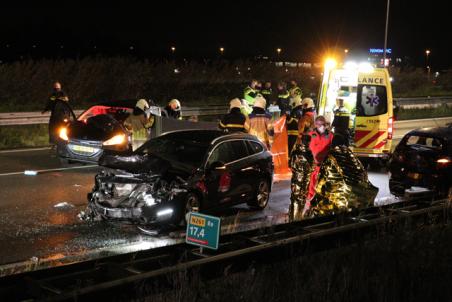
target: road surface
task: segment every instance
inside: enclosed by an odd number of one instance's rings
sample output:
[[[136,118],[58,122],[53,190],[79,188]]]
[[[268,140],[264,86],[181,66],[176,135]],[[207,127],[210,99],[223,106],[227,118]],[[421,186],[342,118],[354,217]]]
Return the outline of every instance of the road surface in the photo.
[[[177,231],[165,236],[150,236],[142,233],[133,225],[103,222],[88,222],[80,221],[77,216],[87,205],[87,193],[91,191],[95,174],[101,168],[94,166],[77,166],[67,169],[62,169],[58,159],[52,150],[48,148],[20,151],[0,151],[0,247],[0,267],[0,275],[18,271],[54,265],[120,253],[172,244],[181,240],[180,235],[183,231]],[[239,206],[230,210],[223,219],[224,230],[230,231],[255,227],[259,224],[268,224],[286,222],[289,205],[290,187],[289,181],[280,181],[274,184],[269,205],[264,211],[251,211],[245,206]],[[394,198],[390,195],[388,187],[388,177],[386,172],[369,172],[371,182],[380,189],[376,202],[381,203],[395,202]],[[35,176],[24,175],[24,170],[36,170],[40,172]]]

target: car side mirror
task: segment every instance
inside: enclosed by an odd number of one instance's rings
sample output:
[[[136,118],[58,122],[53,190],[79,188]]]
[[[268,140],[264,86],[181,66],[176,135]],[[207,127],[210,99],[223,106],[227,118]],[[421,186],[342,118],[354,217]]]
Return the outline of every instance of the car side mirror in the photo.
[[[212,170],[225,170],[226,168],[225,163],[221,161],[216,161],[211,164],[210,163],[209,169]]]

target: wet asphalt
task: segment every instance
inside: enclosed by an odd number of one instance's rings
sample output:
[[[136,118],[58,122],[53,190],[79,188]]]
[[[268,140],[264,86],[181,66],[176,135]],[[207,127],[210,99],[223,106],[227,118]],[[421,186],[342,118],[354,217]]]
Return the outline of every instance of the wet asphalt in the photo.
[[[143,234],[133,225],[103,222],[85,222],[78,219],[77,214],[86,208],[87,194],[91,191],[95,174],[101,168],[79,165],[63,171],[55,152],[47,148],[33,150],[9,152],[0,151],[0,266],[23,261],[46,259],[62,259],[66,257],[91,254],[95,257],[108,254],[109,249],[115,253],[128,250],[128,246],[135,245],[145,248],[173,244],[184,230],[175,230],[169,235],[151,236]],[[266,221],[271,223],[274,219],[287,213],[289,205],[290,185],[289,181],[279,181],[274,184],[269,205],[264,211],[251,211],[245,206],[238,206],[225,213],[224,224],[237,225]],[[376,203],[394,202],[394,198],[389,193],[387,172],[369,172],[370,181],[380,189]],[[24,175],[24,170],[39,170],[38,174],[34,176]]]

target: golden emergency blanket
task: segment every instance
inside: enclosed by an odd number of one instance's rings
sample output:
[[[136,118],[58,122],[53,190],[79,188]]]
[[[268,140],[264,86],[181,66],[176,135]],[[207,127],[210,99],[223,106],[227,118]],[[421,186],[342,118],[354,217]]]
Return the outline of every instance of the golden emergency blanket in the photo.
[[[329,154],[322,164],[320,170],[316,187],[316,194],[311,202],[310,210],[306,213],[306,217],[330,214],[334,214],[345,211],[350,211],[354,209],[364,208],[372,205],[379,190],[369,182],[367,172],[359,160],[347,146],[339,146],[330,150]],[[290,164],[293,173],[291,181],[291,205],[289,211],[289,218],[292,220],[298,220],[302,218],[302,213],[306,200],[310,177],[313,170],[313,164],[312,155],[308,148],[303,145],[297,144],[292,154]]]
[[[311,204],[310,214],[314,216],[326,214],[332,214],[344,211],[350,211],[354,209],[366,208],[372,205],[378,192],[378,188],[372,185],[368,179],[367,171],[359,160],[347,146],[337,146],[331,150],[321,166],[316,187],[316,194]]]
[[[291,186],[291,198],[290,196],[291,203],[289,211],[289,218],[291,221],[302,219],[302,213],[305,205],[308,189],[310,177],[313,170],[313,157],[311,151],[303,144],[296,144],[290,158],[290,166],[292,171]]]

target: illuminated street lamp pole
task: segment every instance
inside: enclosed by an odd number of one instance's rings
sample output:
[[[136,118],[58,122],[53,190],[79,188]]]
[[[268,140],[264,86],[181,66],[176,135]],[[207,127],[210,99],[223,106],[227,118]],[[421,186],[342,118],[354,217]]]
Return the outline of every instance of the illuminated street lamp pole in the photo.
[[[278,57],[278,61],[280,58],[280,54],[282,50],[281,48],[277,48],[276,50]]]
[[[430,73],[429,58],[430,50],[426,50],[425,52],[426,56],[426,60],[427,76],[429,82],[430,80]]]
[[[387,44],[388,28],[389,16],[390,0],[387,0],[386,18],[385,33],[384,44],[383,61],[383,66],[387,65],[386,64],[386,58]]]
[[[170,48],[172,53],[174,54],[176,50],[176,48],[177,47],[173,46]]]
[[[223,48],[225,47],[220,47],[219,50],[221,55],[223,55],[225,49]]]

